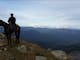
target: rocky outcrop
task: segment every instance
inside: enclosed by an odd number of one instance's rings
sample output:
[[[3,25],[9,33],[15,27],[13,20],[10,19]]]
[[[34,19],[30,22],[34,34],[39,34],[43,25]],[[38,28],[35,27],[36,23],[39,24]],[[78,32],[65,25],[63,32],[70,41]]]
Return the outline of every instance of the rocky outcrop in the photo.
[[[7,45],[7,41],[4,34],[0,33],[0,60],[56,60],[56,59],[50,52],[43,48],[42,48],[38,45],[31,43],[28,42],[24,40],[20,40],[20,44],[19,45],[15,44],[11,44],[13,45],[10,47]],[[15,41],[15,38],[12,38],[13,41]]]
[[[22,53],[27,53],[27,49],[25,45],[21,45],[17,47],[17,50]]]
[[[51,52],[58,60],[67,60],[67,55],[64,51],[60,50],[55,50]]]

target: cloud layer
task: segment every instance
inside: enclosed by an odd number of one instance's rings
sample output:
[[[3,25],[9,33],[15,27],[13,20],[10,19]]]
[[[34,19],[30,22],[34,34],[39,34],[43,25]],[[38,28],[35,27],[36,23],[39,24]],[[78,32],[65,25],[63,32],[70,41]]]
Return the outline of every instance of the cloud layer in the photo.
[[[0,0],[0,18],[7,22],[9,15],[9,14],[13,12],[14,13],[17,20],[17,23],[22,26],[31,26],[38,27],[36,26],[42,27],[46,27],[61,28],[79,28],[80,30],[80,1],[78,0],[13,0],[15,1],[7,0]]]

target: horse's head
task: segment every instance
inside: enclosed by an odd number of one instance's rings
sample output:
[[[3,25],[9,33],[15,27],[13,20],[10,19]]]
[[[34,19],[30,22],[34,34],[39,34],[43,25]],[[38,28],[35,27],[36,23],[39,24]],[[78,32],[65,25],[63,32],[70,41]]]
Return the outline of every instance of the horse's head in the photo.
[[[3,26],[7,24],[7,23],[2,20],[0,20],[0,26]]]
[[[3,22],[4,21],[0,20],[0,26],[3,26]]]

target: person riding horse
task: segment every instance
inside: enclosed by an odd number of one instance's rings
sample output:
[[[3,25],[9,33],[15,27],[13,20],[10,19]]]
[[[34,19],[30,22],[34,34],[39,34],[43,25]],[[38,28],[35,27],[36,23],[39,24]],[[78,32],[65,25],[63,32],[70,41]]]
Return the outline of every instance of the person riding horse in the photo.
[[[21,31],[21,29],[20,26],[18,24],[16,24],[16,18],[13,16],[13,14],[11,13],[11,17],[8,19],[8,23],[5,22],[6,22],[0,19],[0,26],[3,26],[4,29],[4,32],[3,32],[5,35],[7,39],[8,45],[12,45],[12,40],[11,37],[13,33],[15,33],[15,38],[16,38],[15,41],[16,44],[19,44],[20,43],[20,31]],[[9,24],[8,24],[9,23]]]
[[[16,20],[16,18],[15,18],[13,13],[9,14],[11,15],[8,20],[9,26],[12,30],[15,30]]]
[[[16,23],[16,18],[15,18],[13,13],[11,13],[9,19],[8,18],[9,27],[8,28],[10,29],[6,29],[9,31],[8,34],[9,32],[8,36],[9,34],[8,38],[9,36],[8,40],[10,41],[9,43],[11,44],[11,38],[10,39],[11,33],[13,33],[14,32],[16,36],[16,40],[17,38],[16,42],[19,43],[20,30],[20,28]]]

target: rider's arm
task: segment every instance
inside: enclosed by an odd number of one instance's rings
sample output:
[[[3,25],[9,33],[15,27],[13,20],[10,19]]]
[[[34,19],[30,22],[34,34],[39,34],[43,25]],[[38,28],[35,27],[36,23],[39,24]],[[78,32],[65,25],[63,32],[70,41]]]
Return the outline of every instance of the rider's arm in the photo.
[[[8,20],[8,24],[10,21],[10,17]]]

